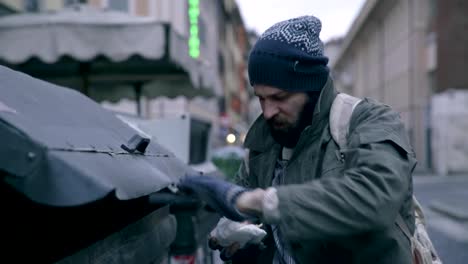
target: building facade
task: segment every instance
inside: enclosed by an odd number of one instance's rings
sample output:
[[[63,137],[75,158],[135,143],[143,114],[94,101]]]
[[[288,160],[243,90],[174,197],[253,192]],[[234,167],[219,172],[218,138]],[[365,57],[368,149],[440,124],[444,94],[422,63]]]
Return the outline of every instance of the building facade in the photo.
[[[430,2],[423,0],[399,0],[395,1],[383,0],[368,0],[364,5],[360,13],[344,39],[339,53],[331,66],[339,90],[358,96],[365,96],[372,97],[391,106],[400,113],[405,124],[419,161],[419,167],[424,168],[430,167],[430,161],[428,157],[428,131],[429,124],[427,119],[431,92],[428,73],[430,49],[427,39],[430,33],[429,29],[430,15]]]
[[[468,76],[465,71],[468,63],[468,26],[468,4],[461,0],[367,0],[341,44],[339,51],[331,65],[338,89],[355,95],[373,97],[391,106],[400,112],[418,159],[418,169],[427,170],[433,169],[442,174],[458,171],[447,168],[440,170],[440,153],[450,156],[461,145],[449,147],[439,132],[444,125],[435,118],[434,113],[439,113],[441,108],[449,107],[434,103],[434,98],[451,89],[466,91],[468,87]],[[462,137],[458,142],[466,147],[463,155],[468,155],[467,137]],[[450,137],[456,133],[446,127],[443,137]],[[460,115],[457,120],[464,120],[467,116]]]
[[[177,115],[190,114],[209,122],[213,123],[213,133],[222,145],[225,132],[235,131],[241,134],[247,130],[248,108],[248,89],[247,74],[245,62],[249,48],[247,34],[238,8],[235,0],[84,0],[0,0],[0,4],[18,12],[36,12],[57,11],[76,4],[86,4],[95,8],[124,12],[132,15],[150,17],[170,27],[175,33],[177,38],[184,40],[186,44],[176,48],[170,52],[187,54],[186,59],[190,59],[191,71],[197,71],[195,81],[191,75],[191,84],[184,80],[164,79],[157,79],[150,83],[144,85],[138,105],[133,99],[124,99],[117,102],[103,100],[103,105],[108,108],[130,114],[137,114],[144,118],[159,118]],[[154,98],[145,97],[145,90],[175,90],[167,95]],[[208,96],[202,96],[191,94],[187,96],[187,90],[202,89],[206,90],[202,93]]]
[[[194,31],[198,32],[199,50],[199,57],[195,58],[200,62],[200,69],[205,71],[204,76],[208,76],[205,86],[213,87],[215,96],[213,99],[199,98],[189,100],[182,98],[159,98],[147,103],[147,117],[160,117],[173,113],[175,108],[181,111],[188,111],[212,122],[217,141],[216,145],[225,143],[224,138],[230,132],[236,133],[240,137],[247,131],[248,105],[247,76],[245,63],[249,47],[246,30],[235,0],[206,0],[202,1],[184,0],[134,0],[124,1],[90,0],[89,3],[97,7],[126,11],[138,16],[152,16],[163,22],[168,23],[174,27],[181,35],[189,38]],[[199,13],[198,20],[194,26],[190,19],[191,12]],[[194,11],[193,5],[198,6]]]
[[[245,135],[248,129],[249,107],[249,87],[247,75],[247,58],[250,47],[248,36],[238,6],[234,0],[224,0],[224,16],[221,23],[222,27],[220,33],[219,68],[222,79],[224,90],[224,97],[219,101],[222,130],[220,136],[223,137],[230,133],[236,134],[237,139],[235,144],[243,144],[242,139]]]

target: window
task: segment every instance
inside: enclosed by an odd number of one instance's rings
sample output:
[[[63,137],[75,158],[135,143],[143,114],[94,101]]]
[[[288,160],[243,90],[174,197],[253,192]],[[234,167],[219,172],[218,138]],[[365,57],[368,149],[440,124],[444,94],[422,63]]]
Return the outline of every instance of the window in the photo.
[[[40,10],[40,5],[39,0],[24,0],[24,8],[26,12],[39,12]]]
[[[207,36],[207,28],[205,24],[205,22],[200,16],[199,19],[199,36],[200,44],[206,44]]]
[[[429,11],[430,19],[435,19],[436,15],[437,17],[438,9],[438,1],[436,0],[430,0],[429,3]]]
[[[200,164],[206,161],[208,157],[207,152],[208,154],[209,136],[211,127],[210,123],[195,119],[190,119],[190,143],[189,150],[190,154],[189,160],[189,164]]]
[[[219,73],[223,75],[225,72],[225,61],[222,53],[219,50],[218,55],[218,69]]]
[[[63,0],[64,4],[64,6],[70,6],[75,4],[86,3],[87,3],[87,0]]]
[[[128,12],[129,10],[129,0],[109,0],[108,3],[108,8],[114,10],[122,11],[124,12]]]

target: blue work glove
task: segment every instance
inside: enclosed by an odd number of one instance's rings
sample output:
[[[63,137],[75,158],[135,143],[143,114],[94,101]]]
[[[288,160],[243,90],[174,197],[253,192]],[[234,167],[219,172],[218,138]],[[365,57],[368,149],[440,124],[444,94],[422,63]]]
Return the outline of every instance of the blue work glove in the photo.
[[[238,211],[236,207],[236,203],[238,196],[249,189],[245,188],[211,176],[185,176],[178,184],[178,189],[189,194],[194,194],[209,205],[213,209],[220,214],[233,221],[242,221],[250,219],[249,215],[243,214]]]

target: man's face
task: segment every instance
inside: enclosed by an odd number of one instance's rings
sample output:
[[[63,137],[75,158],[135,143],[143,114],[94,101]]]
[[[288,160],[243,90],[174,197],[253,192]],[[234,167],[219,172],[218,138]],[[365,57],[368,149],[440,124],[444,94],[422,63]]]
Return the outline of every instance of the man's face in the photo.
[[[299,127],[305,106],[309,100],[307,93],[294,93],[285,91],[272,86],[258,85],[254,85],[254,94],[259,98],[264,117],[268,123],[276,140],[281,142],[281,137],[290,137],[292,133],[299,129]]]

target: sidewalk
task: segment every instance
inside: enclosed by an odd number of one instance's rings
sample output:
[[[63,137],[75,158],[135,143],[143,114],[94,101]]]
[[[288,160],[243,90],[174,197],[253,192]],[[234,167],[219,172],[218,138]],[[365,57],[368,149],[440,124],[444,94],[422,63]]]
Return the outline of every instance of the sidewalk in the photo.
[[[413,178],[414,193],[423,207],[426,218],[427,230],[434,245],[444,263],[467,263],[468,255],[467,251],[468,245],[468,174],[464,175],[456,175],[442,176],[432,175],[428,173],[416,173]]]
[[[468,224],[468,175],[458,175],[440,176],[425,174],[416,174],[413,179],[414,179],[415,192],[418,197],[420,196],[426,206],[432,210],[454,220]]]

